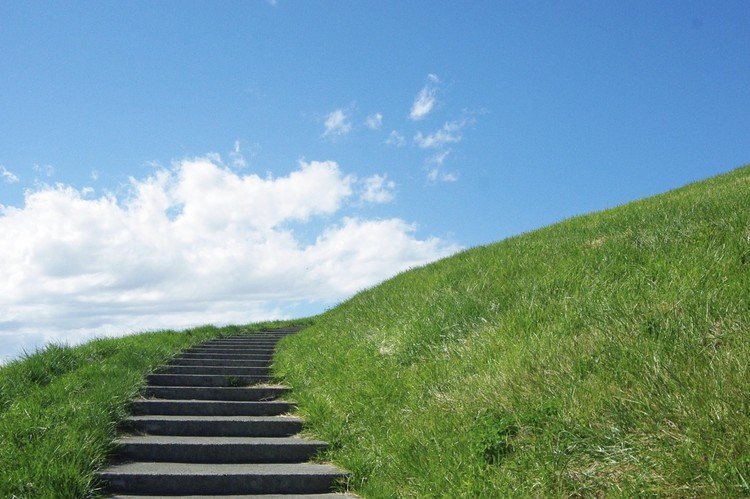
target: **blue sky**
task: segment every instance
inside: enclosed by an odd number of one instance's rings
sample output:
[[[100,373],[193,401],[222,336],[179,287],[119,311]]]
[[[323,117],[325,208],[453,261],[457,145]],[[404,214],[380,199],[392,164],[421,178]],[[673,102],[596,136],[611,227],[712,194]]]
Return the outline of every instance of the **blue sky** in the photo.
[[[578,214],[610,207],[729,170],[750,160],[750,5],[746,2],[266,2],[7,2],[0,4],[0,256],[0,358],[51,341],[77,342],[95,335],[115,335],[148,328],[242,321],[315,313],[395,273],[470,246],[491,242]]]

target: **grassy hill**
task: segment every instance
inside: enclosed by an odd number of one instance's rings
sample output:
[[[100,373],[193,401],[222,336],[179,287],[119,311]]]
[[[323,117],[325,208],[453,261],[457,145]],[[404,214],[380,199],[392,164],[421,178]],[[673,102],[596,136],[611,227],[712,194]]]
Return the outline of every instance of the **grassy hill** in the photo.
[[[313,327],[283,341],[275,369],[291,384],[312,432],[333,444],[329,457],[353,472],[352,487],[367,496],[509,496],[662,494],[672,496],[742,496],[750,493],[750,166],[725,175],[610,210],[576,218],[412,270],[358,295],[317,318]]]
[[[116,432],[117,422],[126,416],[128,400],[135,396],[143,382],[143,376],[178,351],[210,338],[260,330],[265,327],[284,326],[292,323],[277,322],[219,328],[207,326],[181,332],[167,331],[139,334],[123,338],[95,340],[80,346],[52,345],[0,367],[0,498],[77,498],[93,496],[95,492],[94,472],[106,463]]]

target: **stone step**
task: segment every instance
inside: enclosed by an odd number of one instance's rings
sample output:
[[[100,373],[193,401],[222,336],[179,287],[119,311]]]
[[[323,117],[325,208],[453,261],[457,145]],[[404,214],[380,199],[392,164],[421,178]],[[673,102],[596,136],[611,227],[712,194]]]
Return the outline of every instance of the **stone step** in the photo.
[[[268,354],[260,355],[222,355],[202,354],[183,354],[172,358],[171,360],[224,360],[247,361],[265,362],[270,364],[273,360],[273,355]]]
[[[185,353],[198,353],[221,354],[267,354],[275,352],[275,347],[268,347],[228,348],[194,347],[182,351]]]
[[[131,402],[131,414],[136,415],[193,415],[216,416],[275,416],[290,412],[295,407],[291,402],[271,401],[237,401],[215,400],[179,400],[157,399],[139,399]]]
[[[329,492],[336,483],[345,479],[345,473],[337,467],[319,464],[210,464],[136,462],[112,466],[99,473],[100,480],[104,482],[110,492],[117,493],[170,495],[181,494],[193,494],[197,495],[216,494],[226,495],[239,494],[305,494]]]
[[[263,341],[253,341],[231,342],[223,342],[213,341],[201,343],[193,346],[218,347],[223,347],[228,348],[252,346],[268,346],[272,347],[277,345],[278,342],[273,340],[267,340]]]
[[[118,458],[124,461],[149,461],[195,463],[267,463],[271,462],[284,463],[304,462],[326,447],[325,442],[292,438],[230,437],[187,437],[146,435],[124,437],[116,441]]]
[[[260,494],[246,495],[246,494],[226,496],[227,495],[170,495],[167,499],[361,499],[357,496],[352,494],[340,493],[323,493],[319,494]],[[165,496],[141,495],[134,496],[130,495],[121,495],[117,495],[109,496],[109,499],[166,499]]]
[[[272,400],[282,396],[288,392],[288,387],[193,387],[171,386],[146,386],[143,390],[144,397],[154,397],[173,400],[202,400],[235,401],[257,401]]]
[[[260,367],[234,366],[181,366],[167,365],[158,367],[155,371],[155,374],[190,374],[223,375],[233,376],[244,375],[251,375],[256,376],[269,374],[269,366]]]
[[[198,387],[202,386],[207,387],[242,387],[269,381],[270,377],[267,375],[236,375],[232,376],[218,375],[176,374],[148,374],[147,379],[148,385],[159,386],[187,386]]]
[[[169,361],[167,365],[182,366],[225,366],[229,367],[233,366],[238,367],[267,367],[269,364],[269,360],[248,360],[196,359],[175,358]]]
[[[154,435],[189,436],[228,436],[251,437],[287,437],[300,432],[302,428],[302,421],[298,418],[291,416],[180,416],[158,415],[145,415],[127,417],[123,423],[123,428],[134,433],[142,433]]]

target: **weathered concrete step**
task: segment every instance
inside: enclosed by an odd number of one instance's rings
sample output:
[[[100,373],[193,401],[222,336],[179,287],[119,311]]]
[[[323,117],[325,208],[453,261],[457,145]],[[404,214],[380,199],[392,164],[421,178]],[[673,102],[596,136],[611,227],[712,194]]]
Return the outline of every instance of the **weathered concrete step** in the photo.
[[[320,494],[283,494],[233,495],[229,496],[223,495],[176,495],[164,496],[142,495],[133,496],[129,495],[117,495],[109,496],[109,499],[360,499],[359,496],[343,493],[324,493]]]
[[[228,354],[222,353],[218,354],[214,353],[207,353],[203,352],[193,353],[188,352],[179,355],[174,359],[194,359],[217,360],[263,360],[267,362],[273,358],[273,354],[268,353],[260,354]]]
[[[232,376],[220,375],[177,374],[148,374],[147,379],[148,385],[159,386],[189,386],[198,387],[202,386],[209,387],[240,387],[269,381],[270,377],[266,375],[236,375]]]
[[[223,375],[233,376],[242,375],[251,375],[255,376],[268,374],[269,370],[268,366],[263,367],[229,366],[179,366],[169,365],[159,367],[155,370],[155,374],[190,374]]]
[[[280,341],[276,340],[253,340],[231,341],[214,340],[201,343],[199,345],[206,346],[223,346],[227,347],[248,346],[274,346]]]
[[[257,401],[272,400],[282,396],[288,392],[288,387],[194,387],[172,386],[146,386],[143,390],[144,397],[156,397],[164,399],[177,400],[220,400],[229,401]]]
[[[266,354],[275,352],[275,347],[260,347],[226,348],[196,347],[183,350],[184,353],[198,353],[221,354]]]
[[[149,461],[195,463],[298,463],[306,461],[327,446],[325,442],[291,438],[231,437],[196,437],[152,436],[124,437],[116,441],[119,459],[126,461]]]
[[[291,402],[271,401],[237,401],[215,400],[177,400],[155,399],[139,399],[131,402],[131,414],[136,415],[193,415],[216,416],[275,416],[290,412],[295,407]]]
[[[266,367],[270,365],[270,360],[248,360],[196,359],[175,358],[168,362],[169,365],[182,366],[225,366],[229,367],[233,366],[238,367]]]
[[[173,463],[137,462],[113,466],[104,470],[98,474],[101,481],[105,483],[109,492],[116,493],[176,495],[174,494],[195,494],[199,495],[214,494],[230,495],[235,494],[283,494],[318,493],[329,492],[335,483],[345,478],[345,472],[333,466],[318,464],[198,464]]]
[[[302,421],[298,418],[290,416],[185,416],[147,415],[145,416],[133,416],[125,419],[122,427],[132,432],[156,435],[189,436],[228,436],[251,437],[287,437],[302,431]]]

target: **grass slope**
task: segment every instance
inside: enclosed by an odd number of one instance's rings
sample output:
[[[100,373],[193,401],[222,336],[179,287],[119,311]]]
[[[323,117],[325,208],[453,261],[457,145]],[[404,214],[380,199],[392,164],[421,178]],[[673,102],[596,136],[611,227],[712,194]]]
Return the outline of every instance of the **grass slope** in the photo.
[[[136,395],[143,382],[143,376],[178,351],[206,339],[255,331],[290,324],[277,322],[219,328],[207,326],[181,332],[167,331],[140,334],[116,339],[98,339],[77,347],[53,345],[0,367],[0,497],[61,497],[70,498],[91,497],[95,495],[94,472],[107,462],[118,421],[126,416],[128,400]]]
[[[750,166],[731,173],[611,210],[580,217],[484,247],[480,247],[403,274],[353,298],[317,318],[314,326],[282,342],[275,369],[292,385],[311,432],[333,443],[328,456],[353,472],[352,488],[370,497],[416,496],[627,495],[641,494],[739,496],[750,493]]]

